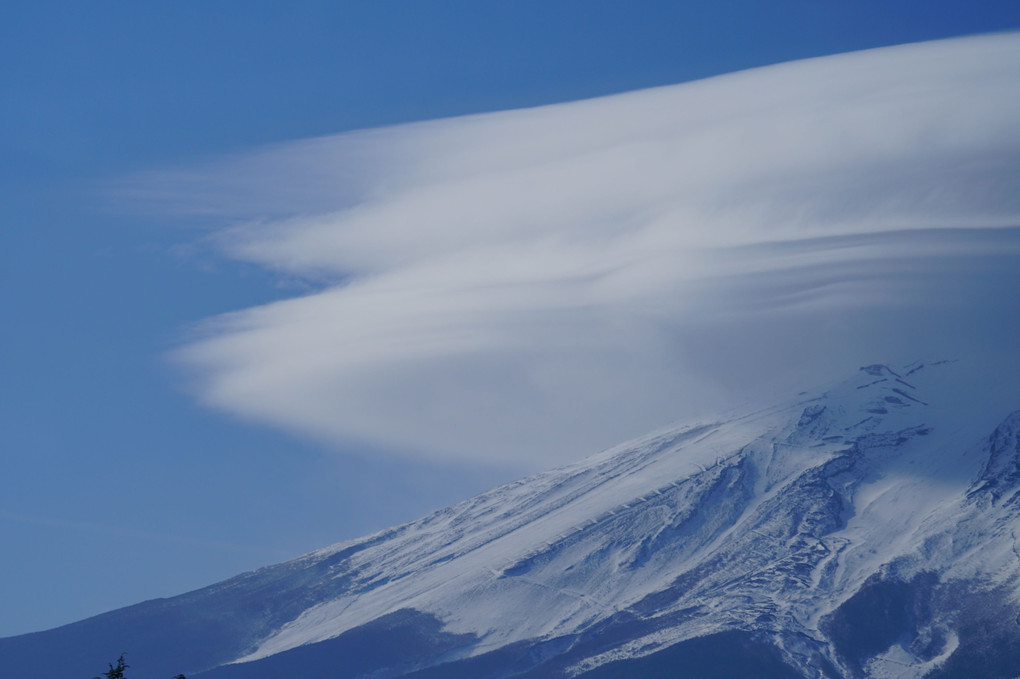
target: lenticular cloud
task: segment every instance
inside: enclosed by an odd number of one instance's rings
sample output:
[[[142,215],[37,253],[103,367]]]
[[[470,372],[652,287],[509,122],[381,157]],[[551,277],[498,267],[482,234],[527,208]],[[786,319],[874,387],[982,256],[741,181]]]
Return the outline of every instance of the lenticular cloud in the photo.
[[[819,382],[866,362],[978,355],[1004,375],[1020,329],[1020,34],[1005,34],[883,49],[780,65],[686,84],[580,102],[421,123],[296,142],[178,173],[152,173],[134,183],[135,194],[232,223],[214,236],[224,253],[317,283],[318,292],[212,319],[203,335],[177,352],[194,376],[196,393],[209,406],[349,447],[362,443],[401,454],[542,466],[563,461],[711,408],[737,406],[811,378]]]

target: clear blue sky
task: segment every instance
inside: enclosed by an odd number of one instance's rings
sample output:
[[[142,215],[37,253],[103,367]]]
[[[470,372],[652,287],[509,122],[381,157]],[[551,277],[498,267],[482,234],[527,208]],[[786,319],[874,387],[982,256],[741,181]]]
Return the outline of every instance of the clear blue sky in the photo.
[[[402,462],[357,451],[326,455],[314,444],[204,410],[179,388],[180,377],[164,358],[193,323],[212,315],[291,295],[275,278],[254,267],[187,251],[195,231],[113,210],[101,198],[104,186],[131,172],[172,166],[268,143],[409,121],[556,102],[684,81],[776,62],[872,47],[1020,27],[1020,4],[1014,1],[720,0],[709,2],[494,1],[234,2],[15,2],[0,6],[0,428],[0,636],[38,630],[152,597],[171,595],[418,515],[508,479],[516,470]]]

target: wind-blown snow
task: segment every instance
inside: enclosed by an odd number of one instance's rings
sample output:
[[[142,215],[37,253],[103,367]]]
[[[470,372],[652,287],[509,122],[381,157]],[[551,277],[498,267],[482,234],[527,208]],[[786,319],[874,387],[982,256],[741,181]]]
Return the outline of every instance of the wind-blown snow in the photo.
[[[1020,127],[1020,35],[1012,33],[891,48],[780,65],[692,83],[561,105],[443,120],[302,141],[181,172],[148,174],[133,184],[134,195],[233,225],[213,238],[227,254],[315,282],[314,293],[212,319],[201,336],[178,352],[202,403],[334,443],[365,441],[406,454],[507,461],[544,467],[695,413],[792,392],[800,383],[829,380],[877,357],[904,362],[918,355],[1014,354],[1020,315]]]

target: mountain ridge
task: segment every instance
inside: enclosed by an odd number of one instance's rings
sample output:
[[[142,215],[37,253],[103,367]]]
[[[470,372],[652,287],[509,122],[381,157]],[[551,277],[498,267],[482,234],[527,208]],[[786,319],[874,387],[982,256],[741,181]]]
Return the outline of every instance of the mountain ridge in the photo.
[[[1020,632],[1000,622],[1004,610],[1017,620],[1016,585],[1020,572],[1015,530],[1020,512],[1020,410],[1003,415],[1002,396],[982,378],[976,379],[965,362],[938,362],[894,368],[876,363],[834,387],[743,416],[669,428],[565,467],[516,481],[406,524],[333,546],[172,599],[157,600],[44,633],[0,640],[0,652],[19,654],[65,639],[142,637],[132,652],[158,666],[182,670],[205,679],[274,677],[301,670],[314,676],[607,677],[642,666],[649,677],[678,661],[733,666],[732,677],[758,666],[759,676],[842,677],[964,676],[985,661],[1003,669],[1020,665]],[[982,653],[979,630],[994,629],[1001,644]]]

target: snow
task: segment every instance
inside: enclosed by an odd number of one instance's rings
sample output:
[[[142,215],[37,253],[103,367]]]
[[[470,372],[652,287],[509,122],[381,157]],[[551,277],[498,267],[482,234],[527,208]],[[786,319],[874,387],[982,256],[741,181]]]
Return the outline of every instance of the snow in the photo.
[[[153,601],[54,631],[48,642],[72,652],[94,652],[97,638],[157,654],[161,643],[176,667],[196,676],[224,677],[217,667],[230,662],[229,676],[260,676],[266,666],[245,664],[357,630],[347,638],[288,657],[312,658],[296,672],[314,675],[334,652],[367,639],[384,647],[406,632],[427,635],[401,668],[376,667],[382,677],[498,651],[550,659],[572,677],[611,661],[647,656],[702,636],[733,632],[770,647],[804,677],[816,677],[829,664],[842,676],[919,676],[943,662],[964,663],[954,649],[974,650],[974,629],[987,630],[1010,647],[1020,606],[1020,382],[1017,367],[982,357],[896,366],[869,365],[838,384],[802,393],[772,406],[669,427],[566,467],[517,481],[407,524],[333,546],[172,599]],[[20,654],[25,667],[34,667],[33,650],[44,636],[1,640],[5,659]],[[46,676],[71,676],[69,665]],[[869,637],[872,615],[879,630]]]
[[[701,612],[685,623],[662,628],[577,664],[575,673],[623,657],[647,654],[682,640],[727,629],[762,629],[762,621],[802,634],[809,644],[825,645],[819,622],[857,591],[866,580],[896,562],[905,574],[932,569],[949,577],[1003,581],[1018,572],[1016,537],[1000,513],[987,511],[991,500],[966,495],[980,474],[1009,467],[1017,430],[999,429],[998,440],[987,436],[1003,418],[1011,387],[991,389],[979,365],[958,361],[903,367],[869,366],[833,389],[808,393],[781,406],[716,422],[672,427],[567,467],[507,485],[402,527],[313,553],[305,559],[325,559],[355,545],[364,545],[344,562],[342,577],[354,577],[344,594],[313,606],[265,639],[240,661],[250,661],[335,636],[396,610],[410,608],[438,616],[448,632],[477,634],[474,655],[520,641],[548,639],[580,632],[622,610],[637,611],[649,595],[672,591],[672,598],[653,611],[654,616],[693,607]],[[918,668],[934,666],[894,648],[868,665],[876,676],[893,676],[904,663]],[[997,441],[1001,455],[989,462],[989,446]],[[676,587],[678,577],[688,578],[685,587]],[[789,660],[803,653],[789,648]]]

